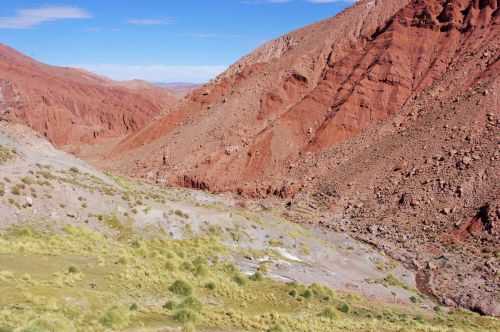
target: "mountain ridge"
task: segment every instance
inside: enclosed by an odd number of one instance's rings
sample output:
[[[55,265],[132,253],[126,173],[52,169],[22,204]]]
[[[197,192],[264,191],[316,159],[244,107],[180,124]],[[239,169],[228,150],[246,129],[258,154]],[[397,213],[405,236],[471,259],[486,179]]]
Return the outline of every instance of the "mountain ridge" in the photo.
[[[83,143],[94,143],[111,138],[120,137],[140,129],[156,116],[169,111],[175,105],[177,98],[166,89],[157,88],[149,84],[131,88],[105,78],[83,70],[64,67],[49,66],[24,55],[5,45],[0,45],[0,85],[2,93],[0,108],[0,114],[2,118],[27,124],[59,146]]]

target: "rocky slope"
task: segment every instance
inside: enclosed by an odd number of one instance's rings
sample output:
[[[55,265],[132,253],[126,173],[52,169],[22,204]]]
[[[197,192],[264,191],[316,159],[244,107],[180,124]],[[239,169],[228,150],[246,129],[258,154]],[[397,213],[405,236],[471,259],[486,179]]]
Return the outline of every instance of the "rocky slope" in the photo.
[[[81,143],[95,143],[107,138],[120,137],[134,132],[142,128],[154,117],[169,110],[176,102],[176,97],[165,89],[157,88],[151,85],[145,84],[131,86],[117,83],[84,71],[70,68],[61,68],[45,65],[23,55],[4,45],[0,45],[0,117],[27,124],[59,146]]]
[[[499,161],[498,142],[500,106],[500,3],[496,0],[429,0],[385,1],[362,1],[335,17],[292,33],[266,45],[233,66],[214,82],[192,93],[179,109],[124,140],[113,150],[117,159],[109,161],[106,166],[159,183],[167,183],[217,191],[232,191],[256,197],[275,195],[288,200],[289,214],[293,216],[298,205],[310,200],[310,205],[330,211],[316,221],[326,227],[352,232],[355,236],[380,247],[419,271],[419,287],[448,305],[467,307],[486,314],[500,315],[499,262]],[[298,212],[296,221],[304,221]]]
[[[345,234],[297,225],[280,216],[280,211],[252,202],[244,203],[229,195],[221,196],[185,189],[166,189],[102,173],[72,156],[56,149],[43,138],[22,126],[0,122],[0,304],[0,330],[8,332],[40,331],[77,332],[131,331],[136,332],[225,331],[229,332],[258,331],[436,331],[498,331],[500,321],[464,311],[444,308],[416,289],[415,274],[387,256]]]

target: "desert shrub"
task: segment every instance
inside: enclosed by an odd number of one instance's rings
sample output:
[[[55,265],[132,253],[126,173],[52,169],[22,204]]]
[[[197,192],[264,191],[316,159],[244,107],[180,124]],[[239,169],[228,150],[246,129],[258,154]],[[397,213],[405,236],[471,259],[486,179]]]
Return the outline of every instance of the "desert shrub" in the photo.
[[[186,298],[179,304],[179,306],[177,307],[185,309],[190,309],[194,311],[200,311],[202,308],[202,304],[199,300],[192,296],[190,296]]]
[[[253,275],[249,277],[250,280],[255,281],[262,281],[263,279],[263,275],[259,272],[258,271],[253,274]]]
[[[306,299],[308,299],[312,298],[313,294],[311,290],[310,289],[306,289],[305,291],[300,294],[300,296]]]
[[[75,274],[79,272],[77,268],[74,266],[70,266],[68,269],[68,273],[73,274]]]
[[[241,286],[244,286],[246,283],[246,277],[241,274],[238,273],[233,276],[233,281],[237,284]]]
[[[28,323],[26,327],[20,330],[22,332],[50,332],[54,331],[63,332],[72,332],[76,330],[72,323],[63,317],[49,315],[44,317],[38,318]]]
[[[169,287],[169,291],[177,295],[186,296],[190,296],[192,293],[192,288],[190,284],[185,281],[181,280],[177,280]]]
[[[132,311],[137,311],[138,309],[138,305],[135,303],[134,303],[130,305],[129,310]]]
[[[21,179],[21,180],[24,184],[29,185],[35,184],[34,183],[34,179],[30,178],[32,177],[27,176],[22,178]]]
[[[70,172],[75,173],[80,173],[80,170],[76,167],[71,167],[69,170]]]
[[[182,323],[186,323],[195,322],[197,319],[197,314],[194,312],[188,309],[183,309],[176,311],[173,316],[173,319],[178,322]]]
[[[55,177],[48,171],[42,170],[40,171],[38,171],[37,174],[41,176],[47,180],[52,179]]]
[[[174,301],[170,300],[168,301],[162,306],[164,308],[162,309],[172,310],[176,308],[177,306],[177,305]]]
[[[185,219],[189,219],[189,215],[180,210],[176,210],[175,209],[174,214],[180,217]]]
[[[170,271],[174,271],[176,269],[175,264],[170,261],[167,261],[164,266],[166,270]]]
[[[208,273],[208,269],[206,265],[204,264],[199,264],[201,265],[197,265],[194,270],[194,275],[198,277],[203,277],[207,275]]]
[[[194,267],[191,262],[185,261],[180,265],[181,270],[186,271],[194,271]]]
[[[349,305],[346,303],[345,302],[341,303],[338,307],[338,310],[344,313],[349,313],[350,309]]]
[[[206,289],[211,290],[215,290],[216,286],[217,285],[213,282],[207,282],[204,286]]]
[[[188,323],[184,325],[182,329],[182,332],[196,332],[196,328],[192,323]]]
[[[278,324],[279,325],[275,325],[268,329],[267,332],[285,332],[285,330],[282,326]]]
[[[16,185],[11,188],[11,194],[16,195],[21,195],[21,191],[23,188],[24,187],[20,185]]]
[[[326,308],[321,312],[320,312],[319,316],[325,318],[330,319],[332,320],[337,318],[337,316],[336,311],[329,307],[327,308]]]
[[[99,321],[102,325],[108,328],[119,329],[128,326],[130,319],[129,312],[126,310],[117,307],[113,307],[104,314]]]

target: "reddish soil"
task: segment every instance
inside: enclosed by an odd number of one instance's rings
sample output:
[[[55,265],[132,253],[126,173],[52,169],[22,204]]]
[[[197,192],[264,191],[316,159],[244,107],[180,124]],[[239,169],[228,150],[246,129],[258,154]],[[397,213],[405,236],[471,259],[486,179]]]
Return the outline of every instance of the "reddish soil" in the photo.
[[[96,143],[108,138],[119,137],[132,133],[142,128],[156,116],[168,111],[176,102],[176,98],[165,89],[155,87],[148,84],[117,83],[78,69],[62,68],[45,65],[23,55],[4,45],[0,45],[0,117],[25,123],[48,138],[51,142],[59,146],[71,144]]]
[[[422,272],[421,287],[436,296],[446,305],[467,307],[485,314],[500,315],[500,223],[499,150],[500,76],[500,0],[427,0],[385,1],[361,1],[336,17],[299,30],[267,44],[241,60],[213,82],[191,93],[178,109],[114,146],[112,158],[101,165],[155,182],[186,186],[213,191],[232,191],[247,196],[262,198],[274,195],[287,200],[292,218],[295,205],[308,200],[314,205],[329,210],[317,224],[352,234],[379,247]],[[487,217],[477,218],[484,206],[488,206]]]

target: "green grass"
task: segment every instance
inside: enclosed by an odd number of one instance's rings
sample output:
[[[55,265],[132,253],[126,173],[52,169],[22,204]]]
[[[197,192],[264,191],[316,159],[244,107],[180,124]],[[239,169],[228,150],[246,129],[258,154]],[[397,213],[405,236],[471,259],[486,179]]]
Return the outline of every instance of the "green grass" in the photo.
[[[89,229],[67,226],[62,230],[49,232],[38,224],[37,229],[30,227],[16,227],[0,236],[0,326],[7,331],[60,331],[93,332],[116,331],[154,331],[177,326],[191,332],[196,326],[196,331],[295,331],[299,332],[362,331],[497,331],[500,327],[498,320],[458,310],[449,315],[444,312],[423,312],[417,306],[403,307],[372,302],[357,296],[339,294],[321,285],[286,284],[270,280],[260,273],[247,278],[237,267],[221,259],[230,252],[213,237],[173,240],[157,232],[152,236],[143,237],[135,231],[126,235],[105,236]],[[109,215],[101,218],[103,224],[113,229],[123,227],[123,221]],[[199,267],[203,267],[203,273],[197,273]]]

